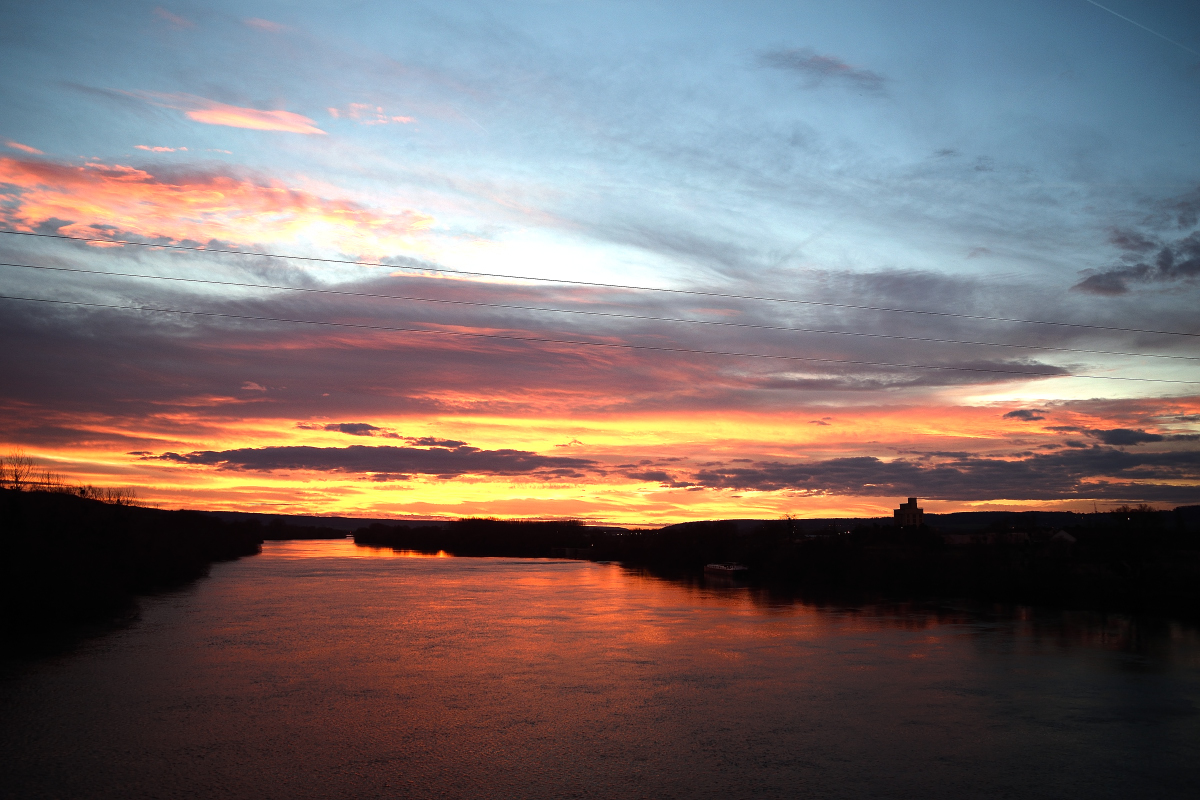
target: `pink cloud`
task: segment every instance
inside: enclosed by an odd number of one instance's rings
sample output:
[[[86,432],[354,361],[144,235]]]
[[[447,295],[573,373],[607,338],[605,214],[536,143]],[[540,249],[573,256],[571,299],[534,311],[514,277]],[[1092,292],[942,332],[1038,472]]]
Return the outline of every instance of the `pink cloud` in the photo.
[[[155,15],[168,22],[172,25],[179,28],[189,28],[194,27],[194,23],[190,20],[175,14],[161,7],[156,7],[154,10]]]
[[[43,151],[37,149],[31,146],[10,140],[5,140],[5,146],[7,147],[35,155],[42,155]]]
[[[305,134],[326,134],[314,125],[313,120],[296,113],[281,110],[263,111],[214,103],[209,107],[185,112],[189,118],[202,123],[250,129],[291,132]]]
[[[330,115],[336,119],[351,119],[362,125],[382,125],[392,123],[409,124],[416,121],[414,117],[387,114],[381,106],[375,106],[365,103],[352,103],[343,108],[331,107],[327,109]]]
[[[168,152],[187,151],[186,147],[175,148],[160,146],[134,145],[135,149],[138,149],[153,152]]]
[[[246,25],[264,31],[274,33],[279,33],[287,30],[287,26],[269,20],[258,18],[247,18],[242,21]]]
[[[151,92],[128,92],[156,105],[183,111],[188,118],[201,123],[257,130],[290,132],[294,133],[323,135],[327,132],[316,127],[313,120],[300,114],[283,110],[264,110],[234,106],[205,98],[181,93],[174,94]]]

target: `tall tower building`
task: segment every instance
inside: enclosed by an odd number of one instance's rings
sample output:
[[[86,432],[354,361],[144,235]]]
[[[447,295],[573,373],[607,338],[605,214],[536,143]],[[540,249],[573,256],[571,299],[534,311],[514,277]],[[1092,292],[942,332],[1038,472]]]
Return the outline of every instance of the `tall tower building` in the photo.
[[[896,527],[920,527],[923,523],[923,510],[917,506],[917,498],[913,497],[909,497],[907,503],[902,503],[898,509],[894,510],[894,519]]]

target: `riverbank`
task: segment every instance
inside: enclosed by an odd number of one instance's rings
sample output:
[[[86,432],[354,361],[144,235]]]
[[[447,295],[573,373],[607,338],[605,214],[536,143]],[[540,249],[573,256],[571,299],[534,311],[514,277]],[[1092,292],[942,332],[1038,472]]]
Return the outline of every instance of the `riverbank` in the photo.
[[[43,639],[52,638],[73,627],[97,623],[129,611],[138,595],[174,588],[205,575],[212,563],[260,553],[263,531],[259,525],[226,522],[202,512],[162,510],[100,501],[62,492],[0,490],[0,640],[6,649],[22,649]]]
[[[948,520],[943,525],[901,530],[876,520],[842,520],[820,527],[795,520],[685,523],[651,531],[596,529],[573,523],[463,520],[435,528],[375,525],[354,532],[359,545],[469,556],[562,557],[617,562],[674,577],[700,573],[708,562],[737,562],[748,567],[743,581],[804,596],[849,599],[922,599],[953,598],[1110,611],[1146,612],[1190,619],[1200,618],[1200,527],[1193,508],[1162,512],[1142,509],[1116,513],[1048,517],[1047,522],[1068,524],[1064,527],[1037,523],[1037,514],[988,515],[972,530],[963,519]]]

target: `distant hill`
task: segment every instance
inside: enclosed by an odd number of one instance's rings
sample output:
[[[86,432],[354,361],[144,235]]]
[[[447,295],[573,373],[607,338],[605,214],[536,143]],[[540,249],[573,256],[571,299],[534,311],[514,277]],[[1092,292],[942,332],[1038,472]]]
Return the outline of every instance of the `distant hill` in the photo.
[[[1054,511],[982,511],[940,514],[925,513],[926,525],[947,533],[970,532],[1000,525],[1009,525],[1023,529],[1046,528],[1064,528],[1087,525],[1089,518],[1107,518],[1107,511],[1097,515],[1085,513]],[[373,525],[404,526],[410,528],[443,527],[453,520],[405,517],[384,518],[280,514],[230,511],[205,511],[227,522],[248,522],[267,526],[278,524],[299,528],[329,528],[339,537]],[[894,517],[888,515],[877,517],[837,517],[796,519],[792,521],[793,531],[808,533],[838,529],[847,531],[866,525],[892,526]],[[763,524],[778,521],[774,519],[740,518],[702,521],[730,523],[740,532],[748,532]],[[1200,506],[1186,506],[1175,509],[1173,513],[1200,524]],[[635,530],[626,527],[583,523],[585,529],[596,532]],[[296,538],[324,538],[297,533]],[[675,525],[661,526],[669,529]]]
[[[334,516],[298,515],[277,514],[231,511],[206,511],[205,513],[228,522],[249,522],[266,526],[278,522],[289,526],[333,529],[347,535],[360,528],[367,527],[373,524],[392,525],[402,524],[412,527],[419,527],[445,524],[446,520],[395,518],[369,518]]]
[[[927,526],[944,533],[955,533],[982,530],[1002,525],[1024,530],[1043,528],[1067,528],[1090,525],[1090,521],[1107,524],[1111,512],[1102,512],[1098,514],[1063,511],[980,511],[982,512],[925,513],[924,519]],[[888,527],[893,526],[893,516],[883,517],[845,518],[817,518],[795,519],[790,522],[795,532],[807,533],[832,530],[848,531],[859,527],[873,525]],[[1176,516],[1186,528],[1200,523],[1200,506],[1183,506],[1172,510],[1165,510],[1157,513]],[[748,532],[763,524],[779,521],[770,519],[730,519],[703,521],[728,523],[737,527],[739,532]],[[665,527],[669,528],[695,523],[685,522]]]

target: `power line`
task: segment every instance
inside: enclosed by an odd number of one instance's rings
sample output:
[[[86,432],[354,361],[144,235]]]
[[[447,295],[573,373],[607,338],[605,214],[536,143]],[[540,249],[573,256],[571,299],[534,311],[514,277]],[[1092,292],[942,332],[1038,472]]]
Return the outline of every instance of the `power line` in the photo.
[[[1057,352],[1127,356],[1200,361],[1200,357],[1031,345],[895,335],[878,333],[778,326],[750,323],[693,319],[520,305],[449,299],[276,285],[94,270],[80,268],[22,264],[0,262],[0,266],[59,272],[168,281],[207,285],[276,290],[375,299],[384,299],[515,310],[583,315],[609,318],[719,326],[774,331],[850,336],[931,343],[998,347]]]
[[[786,298],[621,284],[460,270],[436,266],[420,267],[343,259],[289,255],[233,249],[150,243],[125,240],[75,236],[0,229],[0,234],[4,234],[84,242],[93,242],[205,253],[216,253],[306,261],[322,263],[380,267],[419,272],[433,272],[477,277],[492,278],[636,291],[648,291],[681,295],[769,302],[894,313],[900,313],[999,322],[1068,327],[1131,333],[1200,337],[1200,333],[1129,328],[1056,321],[1030,320],[960,313],[847,304]]]
[[[0,299],[106,309],[175,314],[253,321],[313,325],[377,331],[427,334],[449,336],[633,350],[770,359],[828,364],[1001,374],[1047,378],[1060,377],[1200,385],[1200,381],[1113,376],[1054,374],[1014,370],[897,363],[738,352],[560,339],[544,337],[518,336],[391,326],[244,315],[142,306],[131,306],[0,295]]]
[[[1200,51],[1197,51],[1158,32],[1097,2],[1094,0],[1084,0],[1087,2],[1152,34],[1170,43],[1195,55],[1200,56]]]

